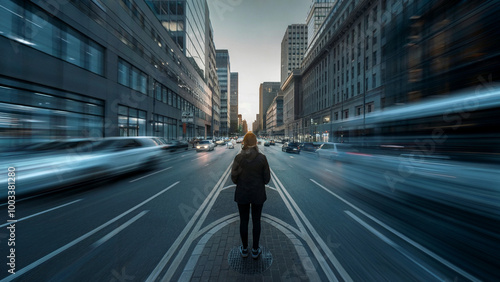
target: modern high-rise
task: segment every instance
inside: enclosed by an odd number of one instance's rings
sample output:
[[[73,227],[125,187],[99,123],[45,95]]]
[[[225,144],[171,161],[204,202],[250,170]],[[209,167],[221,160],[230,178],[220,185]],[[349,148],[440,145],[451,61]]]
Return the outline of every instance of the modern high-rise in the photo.
[[[312,41],[316,35],[319,29],[330,12],[331,8],[336,5],[338,0],[312,0],[312,1],[309,13],[307,17],[306,24],[307,24],[308,34],[307,45],[310,46]]]
[[[229,117],[230,111],[229,113],[230,99],[231,97],[230,92],[231,80],[230,63],[230,59],[228,50],[216,50],[216,64],[219,83],[220,89],[220,119],[219,136],[229,136],[230,122]]]
[[[208,6],[206,0],[182,0],[178,1],[168,0],[145,0],[149,5],[164,28],[168,31],[170,35],[179,48],[184,52],[184,54],[197,70],[204,79],[207,71],[207,50],[205,42],[208,40],[208,33],[210,28]]]
[[[308,31],[306,24],[293,24],[288,26],[283,37],[281,44],[281,83],[283,84],[294,69],[298,69],[299,68],[306,50],[307,49]]]
[[[230,130],[229,134],[236,134],[238,131],[238,97],[239,93],[238,78],[238,72],[231,72],[230,75],[230,97],[229,110]]]
[[[280,88],[281,82],[264,82],[260,84],[259,93],[259,118],[258,122],[259,128],[259,132],[266,132],[266,121],[267,111],[273,100],[278,94]]]

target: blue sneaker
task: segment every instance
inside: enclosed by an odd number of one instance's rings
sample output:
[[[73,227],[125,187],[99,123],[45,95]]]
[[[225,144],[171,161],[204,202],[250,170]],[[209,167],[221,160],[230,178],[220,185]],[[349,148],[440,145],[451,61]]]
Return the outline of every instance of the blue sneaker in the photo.
[[[252,257],[253,259],[257,259],[261,253],[261,249],[260,247],[256,249],[256,250],[252,248]]]
[[[240,253],[243,258],[244,258],[248,257],[249,251],[248,253],[248,249],[244,249],[242,245],[239,248]]]

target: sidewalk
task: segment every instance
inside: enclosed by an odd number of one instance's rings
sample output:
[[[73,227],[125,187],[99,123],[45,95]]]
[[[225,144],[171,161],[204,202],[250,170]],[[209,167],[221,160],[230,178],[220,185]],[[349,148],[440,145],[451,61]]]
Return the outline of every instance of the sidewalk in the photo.
[[[208,233],[200,241],[194,251],[192,256],[179,281],[300,281],[319,281],[319,277],[302,244],[292,233],[282,230],[268,218],[263,216],[262,223],[262,229],[260,245],[263,252],[259,258],[255,260],[250,257],[242,258],[238,248],[241,243],[239,235],[239,219],[235,218],[231,222],[212,234]],[[251,245],[251,223],[249,229],[249,237]]]

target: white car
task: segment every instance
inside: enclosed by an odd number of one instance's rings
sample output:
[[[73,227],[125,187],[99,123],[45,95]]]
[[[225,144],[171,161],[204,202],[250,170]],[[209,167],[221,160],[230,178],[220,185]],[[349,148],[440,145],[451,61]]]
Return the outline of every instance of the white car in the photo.
[[[234,149],[234,145],[232,141],[230,141],[226,143],[226,148],[229,149]]]
[[[347,161],[352,153],[358,152],[350,145],[343,143],[337,143],[327,142],[323,144],[315,151],[318,158],[325,158],[338,161]]]
[[[210,151],[214,150],[215,146],[215,144],[210,140],[201,140],[196,146],[196,150],[197,152],[204,151]]]

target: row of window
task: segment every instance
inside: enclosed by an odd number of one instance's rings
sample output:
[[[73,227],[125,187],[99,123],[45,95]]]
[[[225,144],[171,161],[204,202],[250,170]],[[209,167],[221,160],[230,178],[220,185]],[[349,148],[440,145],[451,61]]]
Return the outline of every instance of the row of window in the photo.
[[[0,144],[5,147],[56,139],[71,138],[93,137],[96,138],[103,137],[103,132],[104,120],[103,116],[104,110],[104,102],[99,100],[89,98],[75,94],[69,93],[60,93],[63,97],[57,96],[47,93],[33,92],[5,86],[0,86]]]
[[[59,58],[97,74],[103,75],[104,71],[104,47],[42,10],[28,2],[20,2],[9,0],[5,0],[0,7],[0,34],[16,41],[22,44],[29,46],[45,53]]]

